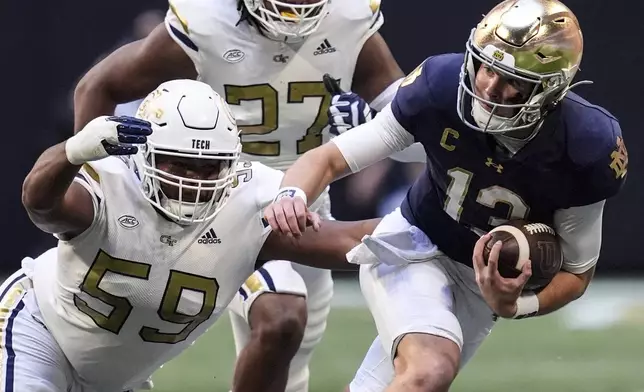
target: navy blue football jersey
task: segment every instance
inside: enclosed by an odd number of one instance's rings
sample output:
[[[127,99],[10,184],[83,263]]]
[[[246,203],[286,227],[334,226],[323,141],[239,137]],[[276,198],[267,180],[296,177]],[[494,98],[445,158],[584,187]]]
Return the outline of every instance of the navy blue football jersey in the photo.
[[[409,222],[424,231],[440,250],[456,261],[470,265],[474,245],[478,237],[474,229],[486,232],[509,219],[523,219],[552,225],[555,210],[590,204],[606,199],[618,193],[626,178],[627,154],[617,119],[604,109],[589,103],[570,91],[555,110],[549,114],[535,138],[513,156],[504,152],[492,135],[476,131],[466,126],[457,115],[457,93],[460,69],[463,63],[464,54],[445,54],[429,58],[404,80],[391,105],[393,113],[399,123],[423,145],[427,154],[427,169],[413,184],[401,206],[402,213]]]

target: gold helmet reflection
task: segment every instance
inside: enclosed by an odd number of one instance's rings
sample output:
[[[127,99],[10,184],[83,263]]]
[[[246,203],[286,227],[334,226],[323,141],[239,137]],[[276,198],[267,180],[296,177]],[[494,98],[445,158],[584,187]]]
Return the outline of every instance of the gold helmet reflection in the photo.
[[[540,124],[547,112],[553,109],[571,87],[571,83],[580,65],[583,51],[583,39],[577,18],[572,11],[559,1],[553,0],[506,0],[499,4],[488,13],[472,32],[466,44],[466,54],[460,76],[458,102],[458,114],[469,127],[485,132],[494,133],[503,133],[533,127]],[[485,64],[503,77],[531,83],[534,87],[528,99],[522,104],[505,105],[484,100],[473,93],[476,72],[481,64]],[[509,118],[496,115],[496,111],[503,107],[513,109],[516,114]],[[464,113],[471,102],[473,123]],[[491,110],[486,109],[480,103],[485,103]]]

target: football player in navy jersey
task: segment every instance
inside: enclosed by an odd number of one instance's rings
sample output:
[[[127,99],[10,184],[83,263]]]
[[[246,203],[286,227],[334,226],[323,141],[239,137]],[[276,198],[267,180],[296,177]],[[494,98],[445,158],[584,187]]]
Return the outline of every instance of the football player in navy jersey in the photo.
[[[427,153],[427,168],[410,189],[400,208],[384,218],[377,229],[347,256],[361,265],[360,284],[379,333],[350,386],[351,392],[372,391],[445,391],[490,331],[497,316],[512,319],[551,313],[581,296],[591,280],[600,251],[603,208],[606,200],[619,192],[626,178],[628,157],[617,118],[570,91],[583,54],[583,38],[576,16],[563,4],[555,0],[506,0],[493,8],[472,31],[464,53],[430,56],[403,81],[393,101],[370,121],[345,132],[327,144],[303,155],[287,172],[274,203],[265,210],[265,217],[275,230],[297,236],[306,228],[306,200],[314,200],[332,180],[358,171],[419,141]],[[562,269],[545,288],[536,294],[522,290],[531,273],[528,262],[518,278],[507,279],[483,262],[482,249],[490,237],[485,233],[501,223],[514,218],[549,224],[557,230],[565,261]],[[493,247],[490,259],[498,259],[499,243]],[[332,108],[332,124],[346,119],[339,118]]]

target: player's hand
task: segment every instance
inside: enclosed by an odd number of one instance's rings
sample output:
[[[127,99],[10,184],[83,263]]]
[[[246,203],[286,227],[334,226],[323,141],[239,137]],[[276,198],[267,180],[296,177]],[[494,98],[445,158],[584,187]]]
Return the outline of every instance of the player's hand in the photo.
[[[80,132],[68,139],[65,145],[65,150],[68,160],[75,165],[80,165],[86,162],[98,160],[111,155],[132,155],[138,152],[137,144],[146,144],[148,135],[152,134],[152,126],[150,122],[132,117],[126,116],[101,116],[88,123]]]
[[[300,237],[305,230],[307,226],[312,226],[315,231],[319,230],[321,219],[317,213],[309,211],[307,206],[305,193],[299,189],[289,188],[285,188],[279,192],[272,204],[265,208],[264,213],[264,217],[274,231],[283,234],[296,237]]]
[[[513,318],[517,311],[516,302],[531,275],[531,261],[525,262],[520,275],[516,278],[503,278],[498,271],[498,264],[499,254],[503,244],[499,241],[494,244],[490,252],[487,265],[485,264],[484,255],[484,248],[492,235],[486,234],[479,239],[476,244],[473,253],[473,264],[477,283],[482,294],[485,300],[496,315],[505,318]]]
[[[340,87],[336,79],[332,78],[329,74],[324,74],[323,81],[326,89],[332,96],[331,104],[327,110],[328,120],[330,127],[330,133],[336,136],[350,129],[369,121],[375,116],[377,112],[371,108],[366,101],[356,94],[351,92],[344,92]]]

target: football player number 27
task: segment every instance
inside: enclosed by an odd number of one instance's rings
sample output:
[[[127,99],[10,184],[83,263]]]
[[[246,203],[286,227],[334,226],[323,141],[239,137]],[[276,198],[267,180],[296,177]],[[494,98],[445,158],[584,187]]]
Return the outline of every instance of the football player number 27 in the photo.
[[[245,86],[224,85],[226,100],[230,105],[240,105],[242,101],[261,101],[261,109],[262,113],[261,122],[249,125],[240,125],[242,135],[265,135],[277,130],[279,122],[279,107],[278,92],[269,83]],[[288,95],[287,104],[303,103],[306,98],[319,98],[318,112],[302,138],[297,140],[296,150],[298,155],[321,145],[322,141],[322,131],[327,125],[327,112],[331,99],[322,82],[289,82],[288,87]],[[254,155],[265,156],[280,156],[280,141],[246,141],[242,140],[243,152]]]
[[[157,328],[143,326],[138,333],[145,342],[173,344],[185,340],[191,332],[210,317],[214,310],[219,286],[215,279],[203,277],[172,270],[168,279],[157,314],[164,321],[179,325],[174,330],[179,332],[163,332]],[[77,295],[74,295],[74,302],[78,309],[90,317],[100,327],[117,335],[125,323],[133,308],[129,300],[106,292],[99,287],[101,281],[107,273],[148,280],[151,266],[147,264],[115,258],[100,250],[80,287],[82,291],[107,305],[104,312],[95,309]],[[202,306],[198,314],[190,315],[179,312],[178,308],[180,299],[184,290],[198,292],[202,298]],[[141,291],[140,295],[146,294]]]
[[[529,208],[525,202],[515,193],[505,188],[498,186],[491,186],[486,188],[479,190],[476,201],[482,205],[491,208],[495,208],[498,203],[505,204],[508,208],[507,216],[503,218],[497,217],[489,217],[488,225],[497,226],[511,219],[524,219],[529,212]],[[464,201],[474,174],[458,167],[450,169],[447,173],[451,178],[451,182],[447,190],[447,197],[444,205],[444,209],[454,220],[459,221],[462,213]]]

